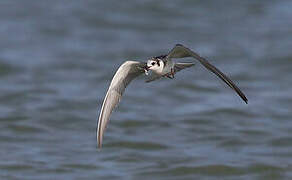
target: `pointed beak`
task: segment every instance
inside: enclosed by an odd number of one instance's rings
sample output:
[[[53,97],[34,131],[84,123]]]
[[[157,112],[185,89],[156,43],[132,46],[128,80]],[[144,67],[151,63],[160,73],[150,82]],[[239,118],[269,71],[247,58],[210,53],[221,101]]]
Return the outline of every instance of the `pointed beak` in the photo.
[[[148,64],[145,64],[144,69],[145,71],[149,71],[149,69],[150,67],[146,65]]]

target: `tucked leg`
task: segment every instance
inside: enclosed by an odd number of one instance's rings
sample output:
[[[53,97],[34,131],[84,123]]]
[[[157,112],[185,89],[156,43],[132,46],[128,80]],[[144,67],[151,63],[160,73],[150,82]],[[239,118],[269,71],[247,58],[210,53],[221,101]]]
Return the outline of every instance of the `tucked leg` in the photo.
[[[171,79],[175,78],[174,77],[174,75],[175,73],[173,68],[171,68],[171,72],[168,73],[163,76],[170,78]]]
[[[171,75],[173,79],[174,77],[175,72],[173,68],[171,68]]]

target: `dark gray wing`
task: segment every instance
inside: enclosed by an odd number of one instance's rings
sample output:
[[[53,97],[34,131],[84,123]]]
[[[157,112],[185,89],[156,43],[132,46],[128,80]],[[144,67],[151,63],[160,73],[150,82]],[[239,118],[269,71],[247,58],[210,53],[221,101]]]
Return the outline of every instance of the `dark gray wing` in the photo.
[[[169,53],[167,56],[167,59],[176,58],[193,57],[199,61],[203,66],[215,74],[222,80],[231,88],[237,92],[237,93],[242,99],[246,104],[248,101],[248,100],[242,91],[224,74],[221,71],[211,64],[204,58],[200,56],[199,55],[188,48],[180,44],[177,44]]]
[[[103,102],[98,121],[97,128],[97,135],[98,147],[101,148],[102,144],[103,135],[105,130],[111,114],[113,110],[119,102],[120,101],[124,91],[128,84],[135,78],[144,73],[144,68],[147,64],[135,61],[127,61],[121,65],[115,74],[112,80]]]

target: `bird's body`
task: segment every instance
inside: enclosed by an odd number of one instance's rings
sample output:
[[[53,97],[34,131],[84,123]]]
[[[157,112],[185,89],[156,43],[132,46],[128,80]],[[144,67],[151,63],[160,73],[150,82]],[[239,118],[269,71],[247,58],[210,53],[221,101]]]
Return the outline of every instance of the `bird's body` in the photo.
[[[163,68],[161,76],[162,74],[162,76],[166,74],[171,73],[171,70],[172,72],[175,66],[175,65],[174,61],[171,59],[167,61],[160,60],[163,62]]]
[[[154,57],[147,61],[147,67],[150,67],[150,69],[152,72],[152,73],[148,79],[147,78],[146,82],[150,82],[158,79],[162,77],[167,77],[171,79],[173,79],[175,74],[179,71],[185,68],[191,67],[192,66],[196,64],[192,63],[175,63],[171,58],[167,58],[167,55],[161,55],[163,56]]]
[[[109,120],[111,114],[116,105],[118,104],[128,84],[135,78],[140,75],[144,73],[148,76],[148,71],[152,71],[151,75],[145,82],[150,82],[158,79],[163,77],[167,77],[173,79],[175,74],[179,71],[186,68],[190,67],[194,65],[194,63],[175,63],[171,58],[177,58],[192,57],[198,60],[202,65],[215,74],[227,84],[231,88],[236,91],[239,96],[247,103],[247,99],[238,87],[224,74],[214,66],[210,64],[207,60],[182,45],[177,44],[168,54],[151,58],[147,62],[129,61],[124,62],[119,68],[115,74],[110,85],[103,102],[98,121],[97,130],[97,136],[98,146],[101,147],[103,135]]]

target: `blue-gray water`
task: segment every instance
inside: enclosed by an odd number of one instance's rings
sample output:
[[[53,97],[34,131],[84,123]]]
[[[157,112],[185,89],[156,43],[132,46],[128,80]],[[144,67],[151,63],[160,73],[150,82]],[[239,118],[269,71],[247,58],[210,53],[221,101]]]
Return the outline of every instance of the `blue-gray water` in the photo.
[[[292,2],[273,0],[219,1],[154,1],[150,0],[132,1],[104,1],[84,0],[80,1],[58,0],[42,1],[24,0],[2,0],[0,4],[0,171],[0,179],[38,179],[208,179],[292,179],[292,42]],[[114,72],[126,60],[146,60],[151,57],[167,53],[177,43],[181,43],[199,53],[231,77],[247,95],[249,102],[248,106],[230,89],[214,75],[203,68],[200,64],[177,74],[174,80],[167,79],[147,84],[144,83],[145,77],[140,77],[129,85],[119,106],[113,113],[105,135],[102,150],[97,150],[95,136],[96,120],[105,94]]]

